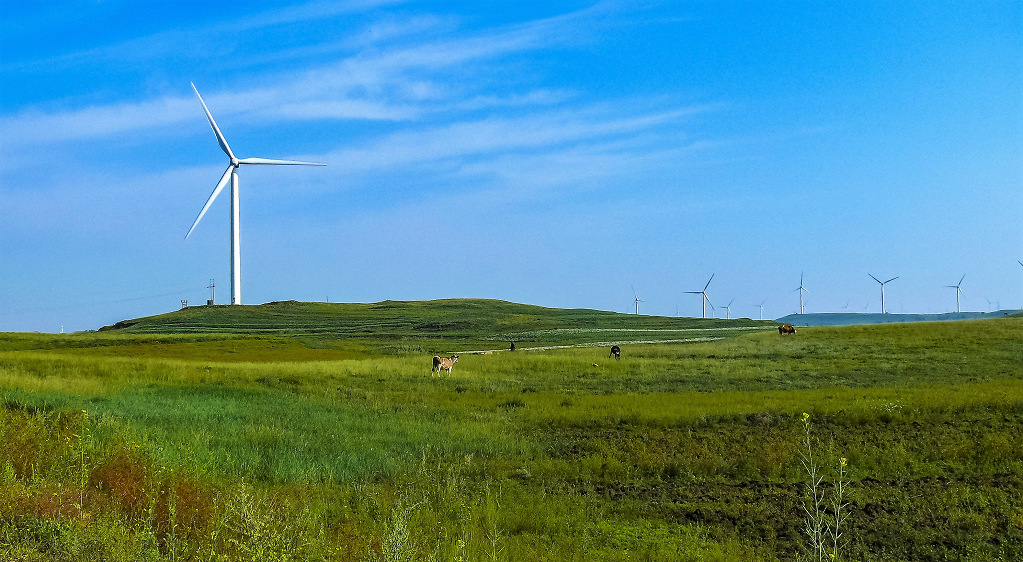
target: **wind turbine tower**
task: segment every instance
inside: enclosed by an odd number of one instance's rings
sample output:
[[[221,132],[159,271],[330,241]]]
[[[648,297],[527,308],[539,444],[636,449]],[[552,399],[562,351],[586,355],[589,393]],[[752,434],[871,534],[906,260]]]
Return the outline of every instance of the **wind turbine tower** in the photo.
[[[638,298],[638,294],[635,291],[634,286],[633,288],[634,294],[635,310],[635,314],[639,316],[639,303],[644,301]]]
[[[201,104],[221,148],[228,157],[230,162],[226,170],[186,235],[186,240],[207,211],[214,200],[226,185],[230,177],[232,187],[231,220],[231,304],[241,305],[240,258],[240,238],[239,187],[238,170],[241,165],[288,165],[325,166],[325,164],[308,162],[257,158],[246,158],[240,159],[235,156],[205,103],[199,94],[193,82],[192,86]]]
[[[726,319],[730,319],[730,305],[734,302],[734,298],[724,307],[726,311]]]
[[[883,282],[869,273],[867,274],[881,285],[881,302],[882,314],[886,314],[885,304],[884,289],[884,285],[899,278],[897,276],[895,277]]]
[[[803,286],[803,275],[801,272],[800,283],[798,288],[792,292],[799,291],[800,307],[800,315],[804,314],[804,307],[803,294],[804,292],[809,293],[809,290]]]
[[[959,283],[955,285],[945,286],[948,288],[952,288],[956,289],[956,293],[957,307],[956,312],[959,313],[960,311],[960,301],[961,283],[965,277],[965,273]]]
[[[752,305],[758,307],[760,310],[760,320],[763,320],[763,308],[764,304],[766,301],[766,299],[763,301],[758,305]]]
[[[698,294],[702,295],[703,311],[703,318],[706,318],[706,308],[708,303],[710,303],[709,298],[706,293],[706,289],[707,289],[715,274],[712,274],[711,278],[708,281],[702,291],[688,291],[684,293],[689,294]],[[713,308],[712,302],[711,307]]]

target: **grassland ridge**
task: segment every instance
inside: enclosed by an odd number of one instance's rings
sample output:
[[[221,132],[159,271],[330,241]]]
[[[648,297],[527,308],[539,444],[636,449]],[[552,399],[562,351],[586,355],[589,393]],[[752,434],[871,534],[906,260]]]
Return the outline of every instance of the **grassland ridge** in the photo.
[[[154,316],[122,321],[99,331],[140,334],[232,334],[310,336],[341,339],[366,338],[409,340],[436,337],[472,342],[485,341],[521,341],[533,343],[537,346],[591,343],[594,335],[618,333],[647,333],[645,340],[678,339],[658,337],[687,333],[708,333],[721,330],[738,332],[769,329],[775,325],[769,321],[706,319],[641,316],[588,309],[559,309],[488,299],[444,299],[431,301],[385,301],[377,303],[314,303],[290,301],[248,306],[199,306]]]

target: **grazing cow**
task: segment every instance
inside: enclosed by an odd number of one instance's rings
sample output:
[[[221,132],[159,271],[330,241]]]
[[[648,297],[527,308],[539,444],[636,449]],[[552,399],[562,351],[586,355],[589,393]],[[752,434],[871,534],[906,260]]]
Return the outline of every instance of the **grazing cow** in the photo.
[[[510,351],[516,351],[516,346],[514,341],[510,342]]]
[[[620,347],[617,345],[613,345],[610,350],[609,358],[613,357],[617,360],[620,360],[621,352]]]
[[[779,325],[778,329],[780,335],[789,334],[795,334],[797,329],[791,324],[786,323],[786,324]]]
[[[435,356],[433,359],[433,367],[430,374],[436,373],[439,374],[442,370],[446,369],[448,373],[451,373],[454,363],[456,363],[458,359],[457,354],[449,357],[443,358],[439,356]]]

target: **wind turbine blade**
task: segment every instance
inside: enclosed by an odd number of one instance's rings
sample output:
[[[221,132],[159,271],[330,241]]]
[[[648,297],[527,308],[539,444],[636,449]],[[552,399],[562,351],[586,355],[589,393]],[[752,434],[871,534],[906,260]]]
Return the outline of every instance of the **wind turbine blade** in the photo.
[[[881,283],[883,284],[879,279],[875,277],[871,274],[868,273],[869,276],[879,283]]]
[[[702,291],[687,291],[684,293],[689,294],[703,294]]]
[[[958,282],[957,287],[960,286],[965,277],[965,274],[964,274],[961,279],[959,283]]]
[[[712,275],[708,281],[704,288],[704,292],[708,288],[715,274],[712,274]]]
[[[233,171],[233,165],[229,165],[227,169],[198,215],[185,237],[187,239],[191,233],[203,217],[214,200],[227,183],[230,176]]]
[[[885,283],[887,283],[895,280],[899,278],[898,276],[895,277],[890,279],[884,282]]]
[[[204,109],[205,113],[222,149],[229,158],[236,159],[228,144],[207,107],[193,83],[190,83],[192,86]]]
[[[240,164],[261,165],[295,165],[318,166],[326,166],[326,164],[300,161],[279,160],[275,159],[255,158],[245,158],[238,161]]]

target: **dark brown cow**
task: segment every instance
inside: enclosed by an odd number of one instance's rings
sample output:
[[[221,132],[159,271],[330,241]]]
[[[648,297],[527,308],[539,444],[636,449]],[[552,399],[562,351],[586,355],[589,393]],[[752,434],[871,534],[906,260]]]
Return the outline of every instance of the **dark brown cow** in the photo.
[[[613,345],[610,350],[609,358],[613,357],[617,360],[619,360],[621,355],[621,351],[619,346],[617,345]]]
[[[448,373],[451,373],[454,363],[456,363],[458,359],[458,355],[453,355],[449,357],[434,356],[433,361],[433,367],[431,371],[431,374],[435,373],[440,374],[442,370],[446,369]]]
[[[779,333],[780,335],[789,334],[795,334],[797,329],[791,324],[786,323],[778,326]]]

